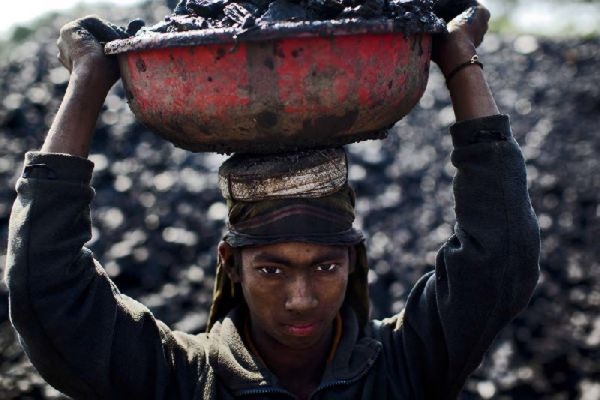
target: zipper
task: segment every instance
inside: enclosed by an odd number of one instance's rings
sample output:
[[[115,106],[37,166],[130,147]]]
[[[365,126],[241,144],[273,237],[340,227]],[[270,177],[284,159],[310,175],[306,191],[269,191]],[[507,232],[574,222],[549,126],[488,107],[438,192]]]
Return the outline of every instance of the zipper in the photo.
[[[377,359],[376,356],[367,362],[367,364],[362,372],[351,379],[339,380],[323,384],[318,387],[313,392],[308,398],[310,400],[320,392],[333,387],[353,384],[361,379],[369,372]],[[263,388],[249,389],[238,392],[235,397],[242,396],[266,394],[282,394],[292,399],[297,400],[296,396],[283,389],[271,387],[267,388]]]
[[[351,379],[339,380],[327,383],[320,386],[309,396],[309,400],[313,399],[318,393],[327,389],[337,386],[341,386],[353,384],[363,378],[370,370],[374,363],[374,359],[373,361],[369,361],[368,365],[365,368],[360,374]]]
[[[260,388],[243,390],[237,393],[236,396],[243,396],[273,394],[281,394],[293,399],[297,398],[287,391],[283,389],[279,389],[271,387],[269,388]]]
[[[361,373],[355,377],[351,379],[335,381],[320,385],[309,397],[309,400],[314,398],[318,393],[327,389],[337,386],[349,385],[358,381],[364,377],[368,373],[372,366],[374,362],[370,362],[368,366]],[[237,393],[236,396],[242,396],[274,394],[279,394],[284,395],[292,399],[296,399],[296,397],[287,391],[283,389],[279,389],[271,387],[269,388],[260,388],[244,390]]]

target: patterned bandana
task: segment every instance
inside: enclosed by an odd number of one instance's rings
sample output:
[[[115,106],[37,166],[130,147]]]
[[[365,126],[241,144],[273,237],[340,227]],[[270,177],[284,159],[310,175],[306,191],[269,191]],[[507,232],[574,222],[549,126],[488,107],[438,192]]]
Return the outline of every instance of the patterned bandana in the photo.
[[[232,247],[250,246],[286,242],[302,242],[337,245],[353,245],[363,240],[363,234],[352,227],[354,216],[354,191],[346,185],[342,190],[324,197],[312,199],[304,198],[265,200],[258,202],[247,202],[229,201],[229,230],[222,239]]]

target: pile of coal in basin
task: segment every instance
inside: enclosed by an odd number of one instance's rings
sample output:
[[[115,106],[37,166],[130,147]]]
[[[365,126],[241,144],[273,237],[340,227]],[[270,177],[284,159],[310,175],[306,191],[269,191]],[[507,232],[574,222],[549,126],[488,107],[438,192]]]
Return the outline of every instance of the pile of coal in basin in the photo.
[[[166,33],[229,28],[240,30],[256,29],[284,22],[297,22],[314,21],[390,19],[405,26],[412,32],[441,32],[445,30],[445,22],[435,14],[435,2],[431,0],[181,0],[171,15],[166,16],[165,20],[146,28],[143,20],[137,19],[130,22],[127,30],[129,34],[142,35],[151,33]],[[443,14],[447,12],[440,9]]]

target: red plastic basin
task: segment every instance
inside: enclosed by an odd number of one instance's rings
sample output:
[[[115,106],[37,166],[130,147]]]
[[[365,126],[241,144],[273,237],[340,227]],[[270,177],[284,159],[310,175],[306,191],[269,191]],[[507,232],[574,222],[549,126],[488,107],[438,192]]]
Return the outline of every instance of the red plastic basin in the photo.
[[[405,34],[390,21],[364,22],[287,23],[277,27],[244,33],[236,38],[233,30],[194,31],[179,33],[153,34],[109,42],[106,47],[107,54],[117,54],[130,107],[140,121],[177,146],[193,151],[265,153],[345,144],[359,140],[384,137],[387,129],[409,112],[422,96],[427,83],[431,50],[431,35],[427,33]]]

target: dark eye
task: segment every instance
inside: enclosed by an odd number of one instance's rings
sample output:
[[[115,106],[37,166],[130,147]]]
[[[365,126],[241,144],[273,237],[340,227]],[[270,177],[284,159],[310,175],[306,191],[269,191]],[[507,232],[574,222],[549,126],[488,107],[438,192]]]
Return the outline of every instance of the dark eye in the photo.
[[[257,269],[263,274],[268,275],[278,275],[282,273],[283,272],[281,268],[276,267],[272,266],[268,266],[264,267],[261,267]]]
[[[325,263],[321,264],[318,264],[316,267],[317,271],[326,272],[332,272],[336,271],[339,266],[338,264],[332,263]]]

